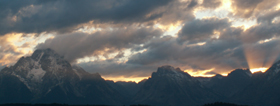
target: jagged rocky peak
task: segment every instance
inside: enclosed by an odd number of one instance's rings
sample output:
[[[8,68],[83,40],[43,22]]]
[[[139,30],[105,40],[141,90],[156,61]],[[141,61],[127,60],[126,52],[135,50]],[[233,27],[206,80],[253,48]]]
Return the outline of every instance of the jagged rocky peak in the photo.
[[[266,78],[266,80],[275,80],[276,77],[276,79],[280,78],[279,75],[280,77],[280,72],[279,74],[280,68],[280,60],[276,62],[263,74]]]
[[[70,63],[66,60],[65,60],[63,56],[60,55],[53,50],[49,48],[47,49],[39,49],[35,50],[31,57],[34,61],[38,61],[39,62],[45,66],[50,67],[50,65],[60,65],[64,67],[71,67]]]
[[[251,77],[252,75],[251,71],[248,69],[237,69],[233,70],[230,74],[229,72],[228,77],[232,77],[231,76],[235,77],[236,75],[236,77],[241,76],[246,76]]]
[[[164,65],[164,66],[159,67],[157,71],[157,73],[166,74],[178,74],[180,72],[184,72],[180,70],[182,69],[179,68],[176,68],[176,69],[173,67],[168,65]]]
[[[264,73],[267,75],[271,75],[269,76],[277,74],[280,70],[280,60],[276,62]]]
[[[152,77],[161,76],[169,76],[184,77],[190,77],[188,78],[192,77],[187,73],[183,71],[179,68],[175,68],[169,65],[165,65],[160,67],[157,69],[157,72],[154,72],[152,75]]]
[[[45,49],[39,49],[35,50],[31,57],[33,60],[38,61],[44,56],[45,57],[52,57],[56,59],[63,59],[64,57],[60,55],[53,50],[49,48]]]

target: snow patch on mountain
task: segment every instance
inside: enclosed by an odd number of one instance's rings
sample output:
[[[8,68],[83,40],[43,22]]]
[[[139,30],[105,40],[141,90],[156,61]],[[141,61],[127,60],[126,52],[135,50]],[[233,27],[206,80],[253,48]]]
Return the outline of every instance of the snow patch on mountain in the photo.
[[[63,69],[63,66],[59,64],[58,65],[56,60],[58,59],[53,57],[50,56],[50,57],[47,58],[52,62],[49,64],[53,67],[49,67],[53,72],[55,75],[56,71]]]
[[[81,81],[82,76],[76,69],[73,69],[73,70],[78,76]]]
[[[42,79],[46,72],[47,71],[45,71],[41,68],[35,69],[34,67],[32,70],[28,72],[27,78],[29,78],[33,81],[40,82],[44,81]]]
[[[37,62],[39,62],[44,54],[44,52],[42,52]]]
[[[41,64],[39,63],[41,59],[44,54],[44,53],[43,51],[40,55],[39,59],[38,60],[34,62],[34,65],[33,69],[31,69],[28,73],[26,78],[32,79],[31,80],[31,81],[42,82],[42,77],[45,75],[46,71],[45,71],[41,68]]]

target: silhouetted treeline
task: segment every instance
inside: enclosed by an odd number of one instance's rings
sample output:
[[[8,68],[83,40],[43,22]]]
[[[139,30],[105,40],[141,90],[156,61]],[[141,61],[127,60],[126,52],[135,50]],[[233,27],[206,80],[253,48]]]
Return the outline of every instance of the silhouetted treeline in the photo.
[[[151,106],[149,105],[137,104],[139,105],[129,105],[132,106]]]
[[[214,103],[209,103],[202,106],[250,106],[248,105],[239,105],[230,103],[216,102]]]
[[[109,106],[107,105],[87,105],[89,104],[85,105],[75,105],[61,104],[54,103],[52,104],[30,104],[16,103],[13,103],[9,104],[0,104],[0,106]]]
[[[55,103],[51,104],[30,104],[16,103],[13,103],[9,104],[0,104],[0,106],[109,106],[107,105],[87,105],[89,104],[85,105],[76,105],[60,104]],[[217,102],[213,103],[209,103],[202,106],[250,106],[248,105],[240,105],[229,103],[220,102]],[[132,106],[150,106],[148,105],[138,104],[136,105],[129,105]]]

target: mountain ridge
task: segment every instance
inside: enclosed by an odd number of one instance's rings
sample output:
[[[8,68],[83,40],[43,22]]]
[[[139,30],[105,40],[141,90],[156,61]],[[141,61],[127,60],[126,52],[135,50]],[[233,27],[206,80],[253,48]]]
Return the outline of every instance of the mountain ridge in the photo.
[[[219,74],[209,78],[202,78],[194,77],[178,68],[175,68],[169,65],[158,67],[157,71],[152,73],[150,78],[137,83],[133,82],[116,82],[104,80],[99,73],[89,73],[81,67],[77,65],[72,65],[61,56],[51,49],[43,49],[41,50],[37,50],[30,56],[20,58],[16,64],[10,67],[6,67],[0,71],[0,103],[56,103],[79,104],[111,105],[134,104],[163,105],[200,105],[219,101],[250,105],[280,105],[280,90],[280,75],[279,71],[280,67],[280,61],[275,63],[264,73],[253,73],[248,69],[236,69],[230,72],[227,77]]]
[[[18,86],[18,89],[11,91],[9,89],[5,89],[5,87],[9,87],[13,88],[13,85],[5,83],[0,83],[1,87],[5,86],[3,90],[0,91],[0,95],[4,95],[0,98],[0,103],[12,103],[15,97],[19,96],[23,96],[24,100],[21,102],[32,103],[64,103],[77,104],[81,103],[92,104],[122,104],[122,100],[117,98],[122,98],[122,95],[120,94],[105,82],[105,80],[98,74],[92,74],[85,71],[82,68],[75,66],[72,68],[71,64],[68,62],[61,56],[54,51],[50,49],[44,49],[42,50],[37,50],[29,57],[24,57],[20,58],[18,62],[13,66],[7,67],[3,69],[0,73],[1,78],[1,82],[9,82],[10,79],[14,79]],[[24,89],[27,94],[24,94],[30,96],[26,97],[22,94],[17,95],[12,92],[20,92],[21,89]],[[6,96],[10,96],[11,101],[6,101]]]

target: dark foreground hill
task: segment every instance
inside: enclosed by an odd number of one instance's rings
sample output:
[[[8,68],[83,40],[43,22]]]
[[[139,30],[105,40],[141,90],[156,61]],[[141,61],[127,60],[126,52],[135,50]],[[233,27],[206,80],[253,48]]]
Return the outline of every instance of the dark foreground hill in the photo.
[[[217,102],[213,103],[210,103],[202,105],[205,106],[250,106],[248,105],[239,105],[231,103]]]
[[[19,103],[15,103],[13,104],[0,104],[0,106],[108,106],[106,105],[75,105],[61,104],[54,103],[50,104],[27,104]]]
[[[76,105],[60,104],[55,103],[51,104],[22,104],[18,103],[16,104],[0,104],[0,106],[108,106],[106,105],[87,105],[89,104],[85,105]],[[239,105],[231,103],[216,102],[214,103],[210,103],[202,105],[203,106],[249,106],[247,105]],[[129,105],[132,106],[151,106],[149,105],[143,105],[140,104],[136,105]]]

